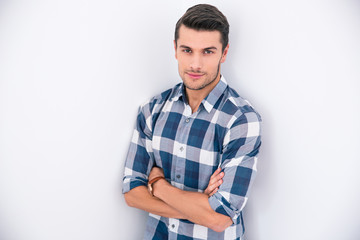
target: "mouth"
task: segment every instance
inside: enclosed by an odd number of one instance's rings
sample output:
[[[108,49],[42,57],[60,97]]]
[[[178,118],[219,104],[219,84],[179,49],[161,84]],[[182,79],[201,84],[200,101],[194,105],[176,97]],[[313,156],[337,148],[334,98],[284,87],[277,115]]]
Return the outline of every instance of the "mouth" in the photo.
[[[202,77],[204,74],[202,74],[194,73],[190,72],[185,73],[192,78],[194,79],[198,79]]]

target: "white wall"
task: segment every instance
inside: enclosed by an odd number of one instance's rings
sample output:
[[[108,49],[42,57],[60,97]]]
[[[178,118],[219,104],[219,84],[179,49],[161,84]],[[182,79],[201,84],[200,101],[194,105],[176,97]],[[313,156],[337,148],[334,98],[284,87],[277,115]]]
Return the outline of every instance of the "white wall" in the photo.
[[[141,239],[145,224],[145,213],[126,206],[121,193],[122,169],[136,115],[138,104],[179,82],[172,44],[174,25],[187,8],[200,1],[102,1],[88,0],[49,1],[43,0],[19,1],[0,1],[0,240],[90,240]],[[222,10],[231,24],[230,54],[222,70],[231,86],[251,101],[262,115],[264,123],[263,144],[258,167],[258,176],[245,212],[248,240],[338,240],[356,240],[360,238],[360,177],[359,173],[360,119],[360,3],[354,0],[242,1],[219,1],[210,1]]]

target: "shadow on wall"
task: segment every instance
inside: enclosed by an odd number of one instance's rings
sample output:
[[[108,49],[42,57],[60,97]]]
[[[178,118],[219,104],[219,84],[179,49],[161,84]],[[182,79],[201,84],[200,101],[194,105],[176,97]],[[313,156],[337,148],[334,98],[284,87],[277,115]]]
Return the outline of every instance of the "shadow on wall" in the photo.
[[[258,219],[261,218],[261,214],[267,211],[272,204],[274,194],[274,190],[276,186],[272,185],[275,172],[275,160],[272,151],[273,147],[272,146],[274,133],[271,131],[274,131],[272,120],[268,118],[271,116],[265,109],[259,109],[263,121],[262,128],[262,144],[259,155],[257,166],[258,171],[253,185],[250,191],[249,199],[247,204],[243,211],[243,213],[245,224],[245,239],[252,240],[260,239],[259,232],[259,223]]]

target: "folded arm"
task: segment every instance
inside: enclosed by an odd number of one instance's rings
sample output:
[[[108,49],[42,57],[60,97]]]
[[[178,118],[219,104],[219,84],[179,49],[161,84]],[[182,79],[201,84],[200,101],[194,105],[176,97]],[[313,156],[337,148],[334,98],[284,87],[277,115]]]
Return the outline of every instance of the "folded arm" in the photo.
[[[146,186],[139,186],[132,189],[124,194],[126,202],[130,207],[134,207],[160,216],[174,218],[191,220],[185,215],[172,206],[172,205],[165,202],[157,197],[151,195]],[[211,177],[208,186],[202,195],[206,196],[206,202],[209,197],[216,193],[220,184],[222,183],[222,177],[225,175],[219,171],[222,169],[217,169]],[[153,178],[161,175],[156,173],[156,176],[152,176],[156,171],[152,171],[150,174],[150,178]],[[155,170],[160,168],[152,168]]]
[[[182,215],[187,219],[197,224],[199,224],[218,232],[222,232],[233,223],[230,217],[216,212],[212,209],[210,205],[208,200],[209,196],[204,193],[184,191],[174,187],[165,180],[162,179],[153,184],[153,192],[155,196],[162,200],[167,204],[171,206],[177,210]]]
[[[151,124],[147,124],[145,114],[141,111],[138,116],[137,126],[134,132],[127,159],[125,166],[125,172],[123,190],[127,204],[134,207],[162,216],[166,217],[187,219],[193,222],[210,228],[215,231],[221,232],[233,223],[233,220],[238,219],[239,215],[246,203],[248,190],[256,170],[256,158],[260,145],[260,121],[255,113],[250,113],[236,119],[231,128],[227,133],[224,140],[224,149],[221,155],[220,163],[225,175],[221,175],[221,186],[218,180],[214,186],[211,179],[209,184],[210,188],[206,189],[204,193],[184,191],[170,185],[167,181],[163,179],[153,184],[154,196],[149,193],[146,186],[149,179],[155,177],[153,173],[160,170],[154,167],[154,158],[151,145]],[[214,174],[220,176],[220,174]]]
[[[152,137],[151,110],[148,104],[139,108],[136,124],[133,134],[125,164],[125,169],[123,183],[123,191],[126,202],[129,206],[141,209],[148,212],[165,217],[182,219],[186,218],[182,213],[158,198],[151,195],[148,191],[147,187],[148,179],[151,179],[150,173],[154,165],[154,159],[152,147]],[[218,189],[218,187],[221,183],[222,174],[220,174],[220,170],[217,170],[210,179],[209,185],[204,192],[208,197],[214,194]]]
[[[147,187],[143,186],[139,186],[124,194],[125,199],[128,206],[137,208],[160,216],[172,218],[184,219],[186,217],[178,211],[161,200],[151,195],[148,190]]]
[[[184,191],[174,187],[164,180],[160,180],[154,184],[154,195],[178,211],[188,219],[193,222],[207,227],[219,232],[223,231],[238,219],[248,199],[248,193],[256,172],[257,155],[261,144],[260,131],[260,118],[255,112],[249,112],[236,119],[227,133],[224,142],[224,149],[221,155],[221,166],[224,172],[223,182],[215,193],[208,198],[206,195],[201,193]],[[157,168],[153,168],[152,172]]]

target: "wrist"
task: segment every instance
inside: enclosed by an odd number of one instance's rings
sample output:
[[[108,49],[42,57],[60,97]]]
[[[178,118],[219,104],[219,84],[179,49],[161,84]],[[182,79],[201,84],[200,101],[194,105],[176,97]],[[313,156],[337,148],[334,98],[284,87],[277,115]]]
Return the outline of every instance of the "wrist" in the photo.
[[[162,178],[158,180],[152,184],[152,190],[153,196],[160,198],[159,197],[159,190],[161,186],[165,183],[167,183],[166,179],[164,178]]]
[[[156,177],[152,179],[148,182],[148,189],[150,193],[150,194],[154,196],[153,189],[154,184],[159,181],[162,180],[166,179],[163,177],[165,176],[159,176],[157,177]]]

